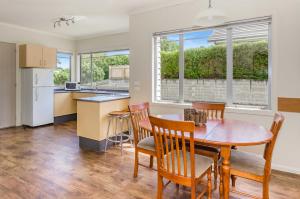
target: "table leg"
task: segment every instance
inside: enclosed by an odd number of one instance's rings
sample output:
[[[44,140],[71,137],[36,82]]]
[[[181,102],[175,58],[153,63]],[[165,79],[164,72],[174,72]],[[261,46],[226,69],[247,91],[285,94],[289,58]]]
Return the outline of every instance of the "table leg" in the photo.
[[[223,182],[220,186],[223,184],[223,193],[224,199],[229,199],[230,183],[230,159],[231,147],[229,146],[223,146],[225,147],[221,147],[221,157],[223,158],[222,167]]]

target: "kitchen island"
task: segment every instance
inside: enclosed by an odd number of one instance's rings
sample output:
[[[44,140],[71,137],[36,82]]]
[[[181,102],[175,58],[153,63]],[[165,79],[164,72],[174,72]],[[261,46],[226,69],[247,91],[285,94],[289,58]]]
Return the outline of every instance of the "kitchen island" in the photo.
[[[117,94],[115,95],[97,95],[99,96],[81,98],[77,99],[77,134],[79,137],[79,144],[82,149],[92,150],[97,151],[103,151],[105,147],[105,140],[107,131],[108,123],[108,114],[113,111],[120,111],[128,109],[129,101],[129,95],[123,94]],[[124,129],[121,131],[127,131],[128,127],[125,125]],[[118,132],[122,129],[117,129]],[[110,131],[112,131],[112,127]]]

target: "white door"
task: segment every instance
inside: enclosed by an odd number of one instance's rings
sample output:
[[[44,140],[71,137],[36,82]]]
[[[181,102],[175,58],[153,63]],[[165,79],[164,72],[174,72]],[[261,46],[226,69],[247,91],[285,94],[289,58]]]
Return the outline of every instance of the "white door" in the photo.
[[[0,128],[4,128],[14,126],[16,125],[16,44],[6,43],[0,42]]]
[[[49,69],[33,69],[33,86],[41,87],[45,87],[54,86],[53,77],[53,70]]]
[[[53,99],[53,95],[54,95],[53,91],[53,87],[34,87],[33,90],[33,122],[32,126],[37,126],[42,125],[49,124],[54,122],[53,107],[54,100]]]

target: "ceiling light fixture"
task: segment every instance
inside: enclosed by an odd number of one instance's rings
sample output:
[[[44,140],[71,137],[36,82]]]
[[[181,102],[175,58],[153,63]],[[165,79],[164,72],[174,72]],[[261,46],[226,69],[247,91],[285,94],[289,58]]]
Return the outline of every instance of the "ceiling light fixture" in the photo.
[[[64,23],[68,26],[69,26],[71,21],[74,25],[75,21],[75,17],[61,17],[57,19],[52,23],[54,23],[54,27],[55,29],[58,25],[60,27],[62,23]]]
[[[200,26],[213,26],[222,24],[225,22],[226,16],[223,12],[217,9],[212,7],[212,0],[209,0],[209,5],[208,9],[201,11],[196,15],[195,24],[195,25]]]

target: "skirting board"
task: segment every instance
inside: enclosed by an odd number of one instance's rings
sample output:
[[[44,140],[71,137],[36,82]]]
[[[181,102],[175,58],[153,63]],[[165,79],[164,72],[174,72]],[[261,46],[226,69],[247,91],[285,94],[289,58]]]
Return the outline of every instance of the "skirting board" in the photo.
[[[296,174],[300,175],[300,168],[295,168],[282,165],[277,164],[273,164],[272,162],[272,170],[275,170],[285,172]]]
[[[76,114],[71,114],[67,115],[59,116],[54,117],[54,124],[59,124],[70,121],[74,121],[77,120],[77,114],[75,113]]]

